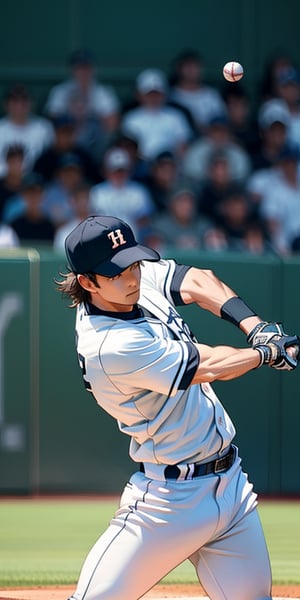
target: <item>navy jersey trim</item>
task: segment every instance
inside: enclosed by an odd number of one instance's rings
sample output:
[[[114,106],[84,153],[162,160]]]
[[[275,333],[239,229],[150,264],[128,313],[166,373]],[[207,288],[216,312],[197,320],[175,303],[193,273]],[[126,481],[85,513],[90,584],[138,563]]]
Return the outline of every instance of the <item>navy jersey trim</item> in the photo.
[[[132,320],[136,319],[143,318],[144,315],[140,307],[139,308],[136,304],[133,308],[133,310],[127,312],[107,311],[100,309],[94,305],[90,303],[85,303],[85,308],[88,315],[98,315],[105,316],[117,319],[126,320]]]
[[[184,374],[178,386],[177,386],[179,390],[186,390],[189,386],[197,370],[199,363],[200,359],[198,351],[195,345],[191,342],[185,342],[186,346],[188,350],[189,356],[186,369]]]
[[[182,299],[180,291],[181,284],[187,272],[191,267],[187,265],[176,265],[175,270],[170,288],[170,293],[175,306],[180,306],[185,304]]]

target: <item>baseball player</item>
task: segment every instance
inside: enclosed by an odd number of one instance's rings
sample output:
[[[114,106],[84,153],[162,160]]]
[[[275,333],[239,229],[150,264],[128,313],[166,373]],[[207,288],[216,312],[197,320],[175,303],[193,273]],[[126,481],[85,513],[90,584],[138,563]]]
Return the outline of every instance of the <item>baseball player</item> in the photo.
[[[85,386],[102,408],[115,418],[121,431],[130,436],[130,455],[138,467],[124,489],[118,510],[86,558],[72,600],[136,600],[141,597],[174,568],[188,558],[194,565],[198,578],[212,600],[259,600],[271,598],[271,574],[268,553],[257,511],[257,497],[242,469],[237,447],[232,443],[235,433],[234,425],[211,387],[211,382],[231,380],[265,364],[275,369],[294,370],[298,363],[299,338],[284,333],[281,324],[264,322],[225,284],[210,271],[178,264],[172,260],[161,260],[156,251],[138,244],[129,225],[113,217],[91,216],[77,226],[66,239],[66,252],[70,269],[59,284],[60,290],[72,299],[72,306],[77,306],[76,332],[78,356]],[[192,302],[239,327],[247,336],[250,347],[210,346],[198,343],[175,307]]]

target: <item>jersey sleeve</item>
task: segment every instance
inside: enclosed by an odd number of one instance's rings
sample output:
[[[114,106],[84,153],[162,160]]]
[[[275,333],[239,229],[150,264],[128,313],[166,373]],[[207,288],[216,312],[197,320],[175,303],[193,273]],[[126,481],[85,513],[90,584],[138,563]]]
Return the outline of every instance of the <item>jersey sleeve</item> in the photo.
[[[149,263],[151,262],[144,263],[142,271],[142,275],[143,283],[161,292],[173,305],[178,306],[183,305],[184,303],[181,296],[180,291],[181,284],[186,273],[192,266],[179,264],[174,260],[161,260],[158,262]]]
[[[193,342],[184,342],[153,335],[140,327],[127,327],[121,332],[111,331],[100,348],[101,365],[106,375],[120,392],[127,395],[132,394],[136,395],[138,391],[147,389],[168,396],[172,396],[179,390],[185,390],[191,383],[199,362],[199,354]]]

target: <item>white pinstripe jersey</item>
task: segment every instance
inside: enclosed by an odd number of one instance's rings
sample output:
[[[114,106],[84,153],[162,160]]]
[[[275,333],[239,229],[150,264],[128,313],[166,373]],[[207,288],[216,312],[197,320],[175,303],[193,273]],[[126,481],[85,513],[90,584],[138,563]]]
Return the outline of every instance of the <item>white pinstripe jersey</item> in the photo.
[[[141,267],[141,291],[138,305],[133,312],[125,313],[104,312],[91,305],[79,305],[76,319],[77,349],[86,387],[91,392],[100,406],[117,420],[120,430],[131,436],[130,455],[134,461],[168,464],[187,462],[205,461],[214,457],[229,445],[235,434],[235,429],[229,417],[209,384],[190,384],[198,364],[199,355],[193,343],[194,339],[187,325],[174,306],[182,303],[179,292],[180,284],[188,268],[170,260],[162,260],[158,262],[144,262]]]

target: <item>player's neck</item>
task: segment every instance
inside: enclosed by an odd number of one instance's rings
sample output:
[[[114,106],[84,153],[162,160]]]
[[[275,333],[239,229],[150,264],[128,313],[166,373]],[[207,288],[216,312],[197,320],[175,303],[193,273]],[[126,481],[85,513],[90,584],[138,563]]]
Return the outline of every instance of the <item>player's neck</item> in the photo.
[[[99,296],[92,294],[91,300],[91,304],[92,304],[102,311],[111,312],[130,312],[134,309],[134,305],[130,303],[130,305],[107,301],[102,298],[100,300]]]

